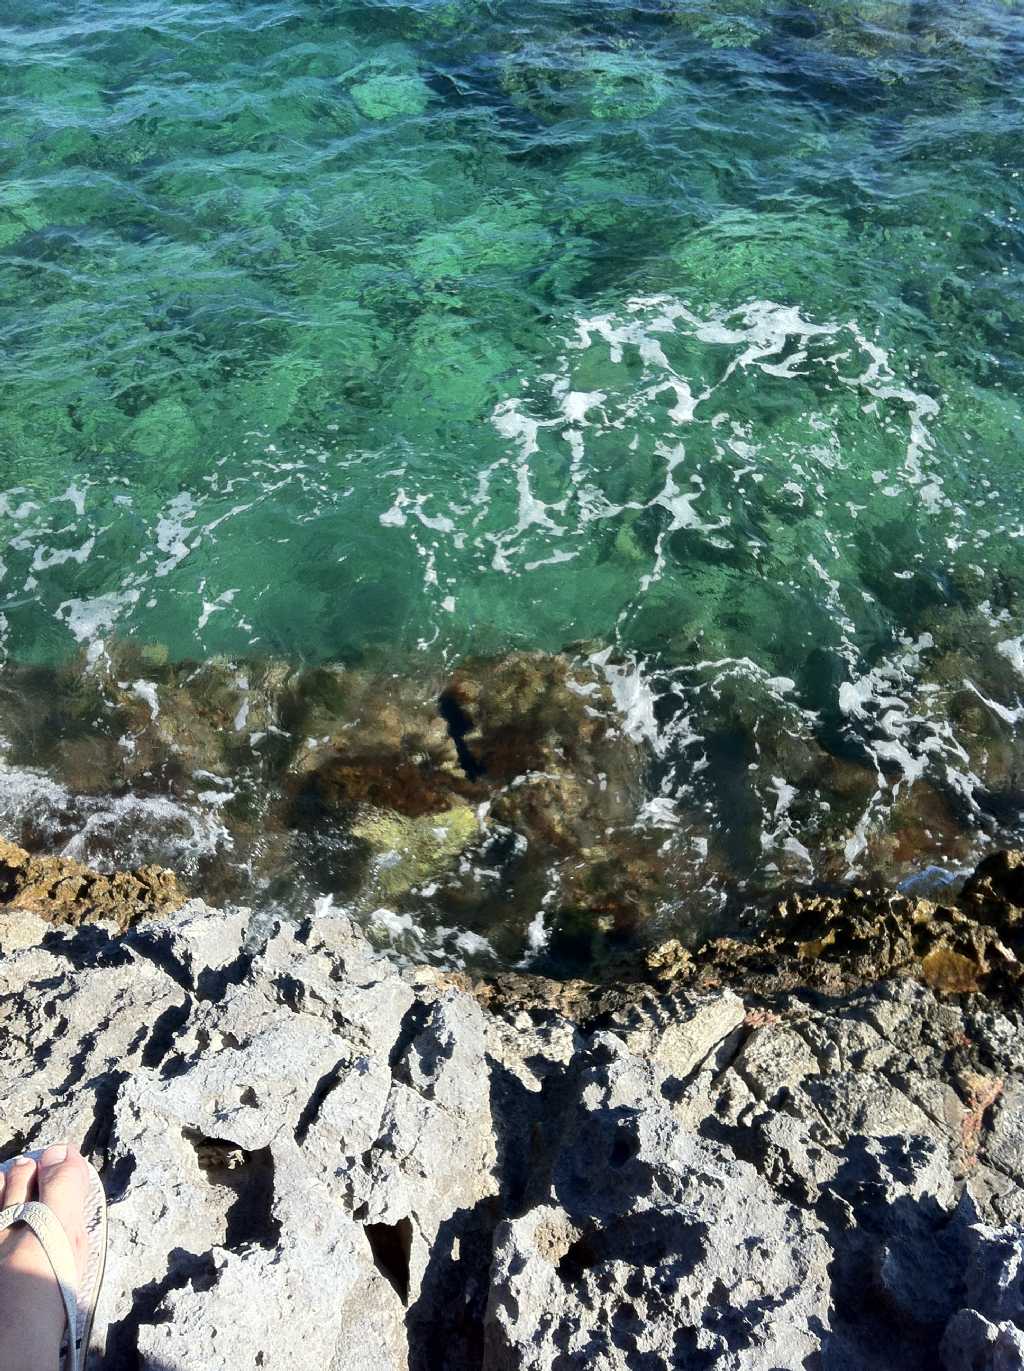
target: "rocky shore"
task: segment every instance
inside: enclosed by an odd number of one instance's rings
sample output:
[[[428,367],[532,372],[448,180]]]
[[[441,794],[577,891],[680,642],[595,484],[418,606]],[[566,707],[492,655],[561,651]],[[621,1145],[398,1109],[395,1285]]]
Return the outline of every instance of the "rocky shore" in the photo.
[[[62,872],[8,846],[0,856],[0,1092],[6,1155],[64,1134],[80,1138],[101,1168],[110,1201],[111,1245],[101,1322],[107,1345],[97,1367],[209,1371],[291,1366],[307,1371],[742,1368],[993,1371],[1024,1365],[1024,1027],[1015,977],[1024,904],[1024,857],[995,854],[948,906],[863,892],[797,897],[742,935],[689,951],[666,945],[635,980],[601,986],[508,974],[482,980],[437,968],[403,969],[373,952],[356,925],[326,905],[254,935],[246,915],[181,901],[157,872],[106,879],[77,866]],[[95,897],[101,921],[82,915]]]

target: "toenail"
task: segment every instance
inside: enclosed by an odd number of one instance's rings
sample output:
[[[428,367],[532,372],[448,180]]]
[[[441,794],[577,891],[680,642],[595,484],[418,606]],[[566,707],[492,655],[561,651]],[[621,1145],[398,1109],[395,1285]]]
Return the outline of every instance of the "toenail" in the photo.
[[[35,1164],[32,1158],[25,1156],[20,1156],[14,1160],[14,1166],[30,1166]]]
[[[63,1143],[50,1146],[44,1152],[42,1156],[42,1162],[44,1166],[50,1166],[57,1165],[65,1161],[68,1151],[67,1144]]]

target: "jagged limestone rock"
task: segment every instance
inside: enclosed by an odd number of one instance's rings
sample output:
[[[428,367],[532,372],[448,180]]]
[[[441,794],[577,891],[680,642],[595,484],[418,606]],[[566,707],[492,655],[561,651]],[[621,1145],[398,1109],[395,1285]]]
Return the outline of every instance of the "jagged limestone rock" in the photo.
[[[505,1367],[558,1371],[572,1363],[609,1371],[704,1364],[736,1369],[820,1364],[824,1371],[929,1371],[968,1355],[985,1371],[1013,1366],[1024,1331],[1020,1254],[1024,1219],[1020,1102],[1024,1095],[1024,1017],[1016,1004],[938,995],[925,984],[898,978],[828,997],[811,993],[748,996],[741,988],[571,987],[542,994],[535,978],[508,976],[478,986],[463,974],[399,968],[374,953],[351,920],[335,912],[275,926],[257,940],[244,914],[190,905],[119,935],[110,924],[45,927],[45,945],[23,946],[0,957],[0,1099],[6,1155],[63,1134],[81,1139],[101,1170],[110,1205],[110,1256],[98,1327],[108,1334],[100,1371],[138,1364],[150,1371],[227,1371],[242,1364],[287,1365],[300,1355],[303,1371],[496,1371]]]
[[[648,953],[647,965],[652,978],[664,984],[738,982],[750,989],[776,991],[809,985],[837,994],[885,976],[914,977],[944,995],[980,992],[1017,998],[1024,971],[1024,853],[998,852],[985,859],[966,883],[960,895],[944,904],[872,887],[852,886],[833,894],[813,889],[797,890],[765,910],[754,911],[743,936],[712,938],[691,954],[673,939]]]
[[[683,1127],[653,1090],[649,1067],[610,1038],[603,1042],[605,1059],[582,1073],[574,1111],[552,1175],[549,1198],[521,1218],[504,1222],[497,1230],[486,1326],[485,1371],[546,1371],[575,1362],[602,1371],[638,1364],[685,1365],[690,1358],[735,1367],[800,1366],[818,1350],[829,1316],[829,1246],[816,1219],[777,1197],[757,1170],[724,1146]]]

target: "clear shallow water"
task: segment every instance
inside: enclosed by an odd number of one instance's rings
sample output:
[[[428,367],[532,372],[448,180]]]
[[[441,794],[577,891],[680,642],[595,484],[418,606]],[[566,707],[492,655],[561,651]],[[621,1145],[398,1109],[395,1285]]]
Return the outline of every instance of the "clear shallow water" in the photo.
[[[886,853],[905,869],[1020,830],[1023,785],[1019,746],[1024,690],[1024,4],[663,2],[656,4],[270,3],[25,5],[4,10],[0,134],[0,507],[6,539],[0,595],[5,659],[13,663],[98,662],[108,637],[129,637],[175,659],[225,654],[390,663],[396,670],[431,670],[464,654],[582,644],[621,674],[634,725],[658,754],[651,794],[703,812],[744,875],[813,871],[828,788],[771,761],[757,777],[757,729],[815,742],[877,771],[878,786],[831,843],[849,871],[879,859],[867,839],[920,782],[942,793],[943,820]],[[734,738],[721,721],[723,691],[744,697]]]

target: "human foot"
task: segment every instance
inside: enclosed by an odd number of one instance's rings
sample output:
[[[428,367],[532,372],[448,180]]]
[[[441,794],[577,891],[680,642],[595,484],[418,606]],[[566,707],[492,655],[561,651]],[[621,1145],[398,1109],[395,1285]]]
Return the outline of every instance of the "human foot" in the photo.
[[[26,1226],[20,1225],[0,1232],[0,1366],[5,1371],[58,1371],[66,1320],[63,1302],[49,1261],[38,1239]],[[0,1210],[35,1198],[48,1205],[62,1226],[73,1254],[80,1289],[88,1256],[88,1238],[86,1230],[86,1202],[90,1181],[90,1169],[74,1144],[59,1144],[48,1147],[37,1162],[30,1158],[19,1158],[0,1178]]]

